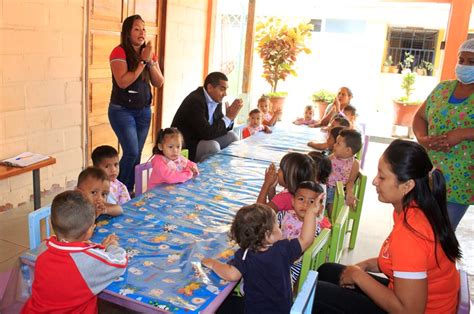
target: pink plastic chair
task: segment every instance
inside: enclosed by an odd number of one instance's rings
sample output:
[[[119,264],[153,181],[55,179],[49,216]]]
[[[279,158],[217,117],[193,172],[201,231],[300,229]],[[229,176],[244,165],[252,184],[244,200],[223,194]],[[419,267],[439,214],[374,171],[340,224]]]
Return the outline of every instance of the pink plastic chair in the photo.
[[[137,196],[143,193],[147,189],[148,185],[149,178],[151,174],[152,168],[152,164],[151,162],[147,162],[135,166],[135,196]],[[145,190],[143,187],[143,182],[145,179]],[[144,177],[144,172],[146,172],[146,174]]]

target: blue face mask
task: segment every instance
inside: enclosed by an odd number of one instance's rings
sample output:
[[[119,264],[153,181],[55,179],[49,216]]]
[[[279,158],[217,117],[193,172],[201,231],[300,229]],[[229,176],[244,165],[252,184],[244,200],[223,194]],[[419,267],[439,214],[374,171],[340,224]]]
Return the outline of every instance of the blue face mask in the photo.
[[[464,84],[469,84],[474,83],[474,66],[457,64],[455,69],[457,80]]]

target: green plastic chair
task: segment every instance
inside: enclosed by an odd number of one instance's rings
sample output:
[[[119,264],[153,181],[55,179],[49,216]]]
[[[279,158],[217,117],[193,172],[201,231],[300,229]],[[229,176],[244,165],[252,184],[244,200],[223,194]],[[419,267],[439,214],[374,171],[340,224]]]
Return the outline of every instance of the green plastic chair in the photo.
[[[323,229],[320,234],[316,237],[311,246],[307,248],[303,255],[301,271],[299,279],[298,288],[297,292],[301,291],[304,282],[307,276],[309,271],[316,270],[320,267],[319,266],[326,262],[327,255],[329,247],[331,231],[330,229]]]
[[[336,188],[333,205],[330,220],[332,224],[335,223],[337,217],[340,211],[344,205],[345,203],[345,197],[344,186],[342,182],[338,181],[336,183]]]
[[[332,227],[331,239],[330,243],[329,252],[329,262],[333,262],[338,263],[342,255],[345,237],[348,226],[349,218],[348,220],[350,208],[346,205],[344,205],[339,213],[335,222]]]
[[[357,178],[354,185],[354,194],[358,201],[356,203],[355,209],[349,211],[349,226],[347,232],[351,232],[350,238],[349,249],[353,249],[355,246],[360,220],[361,213],[363,205],[364,200],[367,181],[367,176],[360,170]]]

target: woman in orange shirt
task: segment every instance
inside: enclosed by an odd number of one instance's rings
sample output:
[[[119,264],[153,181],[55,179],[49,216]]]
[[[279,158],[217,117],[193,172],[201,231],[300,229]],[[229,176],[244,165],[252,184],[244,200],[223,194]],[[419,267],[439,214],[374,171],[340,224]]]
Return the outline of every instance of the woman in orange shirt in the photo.
[[[329,263],[322,265],[319,269],[318,286],[312,313],[385,313],[455,313],[458,301],[459,275],[454,262],[462,256],[459,245],[449,220],[446,208],[446,190],[444,178],[441,172],[434,168],[424,148],[415,142],[396,140],[389,145],[379,161],[377,176],[373,181],[378,194],[379,201],[394,205],[394,225],[390,234],[383,244],[378,257],[370,259],[354,265],[347,266]],[[368,272],[385,274],[388,279],[369,274]]]

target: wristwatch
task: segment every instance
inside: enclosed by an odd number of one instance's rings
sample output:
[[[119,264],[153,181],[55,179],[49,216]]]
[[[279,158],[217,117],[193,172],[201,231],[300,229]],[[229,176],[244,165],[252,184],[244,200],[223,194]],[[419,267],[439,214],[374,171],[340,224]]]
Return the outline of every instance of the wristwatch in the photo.
[[[141,60],[140,63],[146,66],[148,63],[146,60]]]

